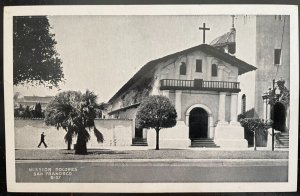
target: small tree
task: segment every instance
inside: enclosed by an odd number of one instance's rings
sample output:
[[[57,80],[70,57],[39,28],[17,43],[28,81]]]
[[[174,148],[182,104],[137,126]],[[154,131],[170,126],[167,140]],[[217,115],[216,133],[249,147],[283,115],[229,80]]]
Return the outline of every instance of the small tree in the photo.
[[[28,118],[32,117],[31,116],[31,112],[29,106],[26,106],[26,109],[25,109],[23,117]]]
[[[163,128],[168,128],[173,127],[177,124],[176,123],[177,114],[175,109],[168,98],[164,96],[159,96],[155,95],[149,97],[143,101],[142,102],[138,109],[137,116],[136,115],[137,121],[137,123],[139,127],[148,128],[152,128],[156,130],[156,150],[159,150],[159,131]]]
[[[43,117],[41,105],[40,103],[36,103],[35,107],[33,113],[34,111],[34,117],[37,118],[42,118]]]
[[[21,105],[20,103],[18,108],[15,108],[14,112],[14,116],[17,117],[24,117],[24,109],[22,103]]]
[[[57,127],[57,129],[62,128],[67,132],[65,136],[65,140],[68,145],[68,149],[71,149],[72,139],[75,136],[77,136],[77,141],[75,149],[75,154],[87,154],[87,149],[86,145],[90,138],[90,135],[88,131],[93,130],[98,142],[103,142],[103,136],[101,132],[95,127],[94,118],[95,120],[95,109],[99,107],[96,101],[97,97],[94,93],[87,90],[83,95],[81,92],[73,91],[68,91],[59,93],[47,106],[45,112],[45,121],[46,125],[51,126]]]
[[[262,119],[258,118],[245,118],[240,120],[241,125],[246,129],[252,131],[254,135],[254,142],[253,140],[254,146],[254,150],[256,150],[256,134],[259,134],[265,132],[272,126],[272,122],[270,121],[266,121]]]

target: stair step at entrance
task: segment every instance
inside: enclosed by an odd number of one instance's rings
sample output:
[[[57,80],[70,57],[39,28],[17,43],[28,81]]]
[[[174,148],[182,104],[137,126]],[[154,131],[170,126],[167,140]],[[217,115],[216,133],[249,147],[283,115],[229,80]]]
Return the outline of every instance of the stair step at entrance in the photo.
[[[216,145],[212,139],[204,138],[196,138],[198,139],[193,139],[191,142],[191,146],[189,147],[200,147],[212,148],[216,148],[220,147]]]
[[[141,138],[133,138],[132,141],[132,146],[148,146],[147,139]]]
[[[275,148],[289,148],[289,133],[287,132],[283,133],[280,133],[280,134],[276,140],[277,140],[275,143]]]

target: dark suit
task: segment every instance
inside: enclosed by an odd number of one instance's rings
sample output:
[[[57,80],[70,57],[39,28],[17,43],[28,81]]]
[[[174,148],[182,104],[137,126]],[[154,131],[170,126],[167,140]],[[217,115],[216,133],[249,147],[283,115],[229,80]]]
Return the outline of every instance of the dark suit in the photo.
[[[43,132],[41,135],[40,144],[39,142],[38,149],[40,147],[42,143],[43,143],[46,148],[47,148],[47,146],[45,142],[45,135]]]

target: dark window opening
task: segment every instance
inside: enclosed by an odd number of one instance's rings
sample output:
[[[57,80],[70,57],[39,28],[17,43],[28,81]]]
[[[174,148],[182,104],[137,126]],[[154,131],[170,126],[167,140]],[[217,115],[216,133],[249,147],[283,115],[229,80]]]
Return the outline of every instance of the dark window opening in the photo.
[[[218,76],[217,71],[217,65],[216,64],[212,64],[212,68],[211,69],[212,73],[210,74],[214,77],[217,77]]]
[[[180,75],[186,75],[186,65],[183,61],[180,66]]]
[[[202,72],[202,60],[197,59],[196,62],[196,72]]]
[[[281,63],[281,49],[275,49],[274,52],[274,64],[276,65],[280,65]]]
[[[241,110],[242,108],[242,114],[245,114],[246,110],[246,96],[244,93],[242,96],[242,105]]]

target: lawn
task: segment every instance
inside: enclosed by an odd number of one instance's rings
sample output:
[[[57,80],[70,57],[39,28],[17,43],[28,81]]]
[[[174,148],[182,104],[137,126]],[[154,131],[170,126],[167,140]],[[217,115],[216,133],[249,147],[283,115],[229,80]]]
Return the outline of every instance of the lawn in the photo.
[[[52,149],[17,149],[15,152],[16,160],[75,160],[98,159],[288,159],[288,151],[226,151],[222,150],[210,151],[199,151],[187,149],[172,149],[150,150],[121,150],[99,149],[89,149],[87,155],[75,155],[74,150]]]

